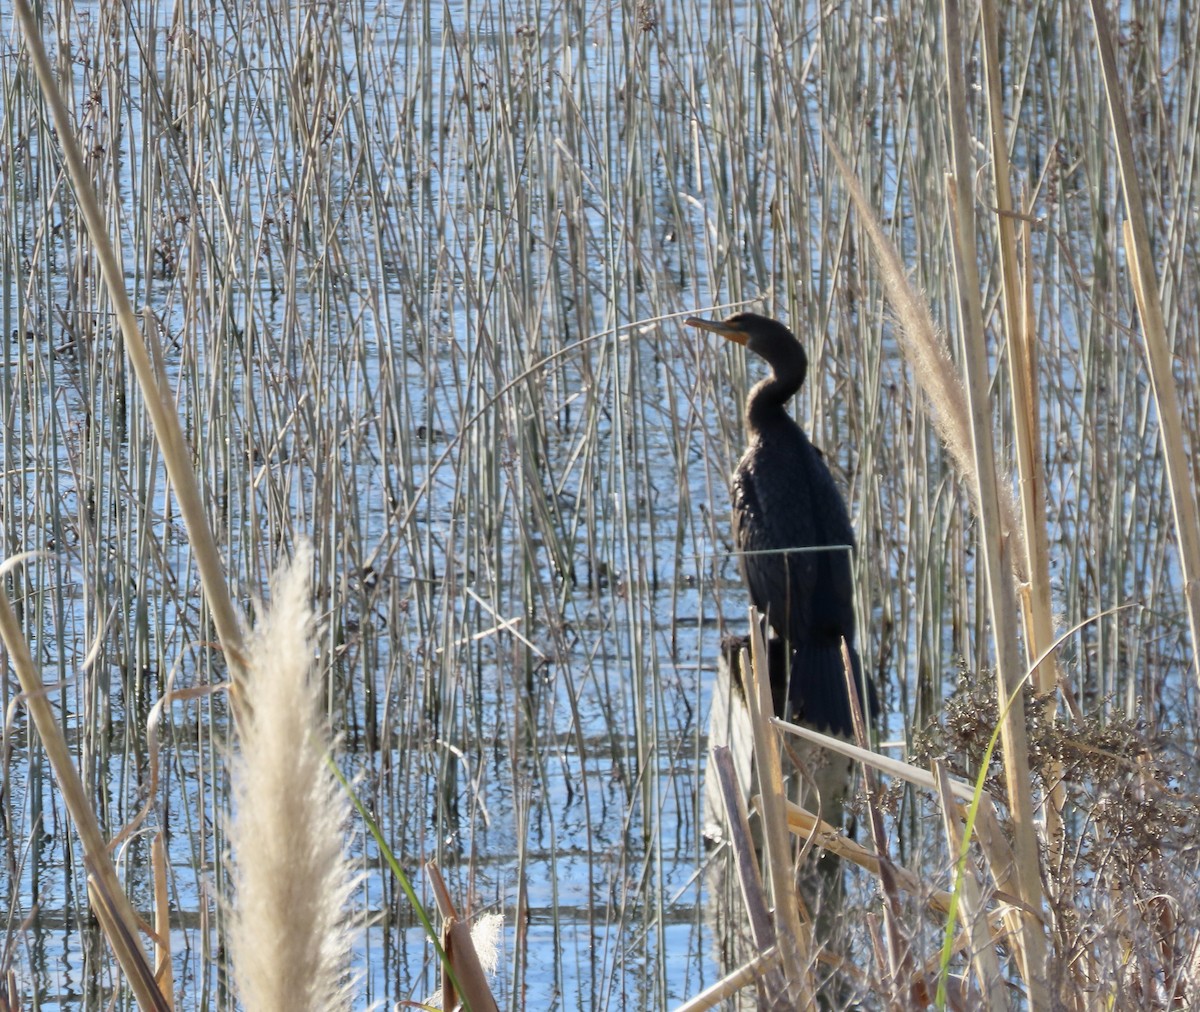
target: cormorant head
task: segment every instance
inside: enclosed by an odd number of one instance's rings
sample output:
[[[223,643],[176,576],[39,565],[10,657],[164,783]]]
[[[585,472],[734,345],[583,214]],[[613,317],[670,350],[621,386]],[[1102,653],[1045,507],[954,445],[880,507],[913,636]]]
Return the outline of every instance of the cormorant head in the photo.
[[[739,313],[720,321],[713,321],[695,317],[687,317],[684,324],[720,334],[727,339],[744,346],[768,362],[779,377],[799,378],[802,383],[807,367],[807,357],[799,341],[789,329],[779,321],[754,313]]]

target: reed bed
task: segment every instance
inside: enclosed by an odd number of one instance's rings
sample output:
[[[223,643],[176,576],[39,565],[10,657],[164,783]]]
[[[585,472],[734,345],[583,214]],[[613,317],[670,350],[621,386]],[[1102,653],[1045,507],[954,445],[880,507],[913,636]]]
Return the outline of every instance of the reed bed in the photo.
[[[412,4],[43,4],[39,31],[138,320],[165,400],[151,411],[47,104],[18,27],[5,23],[1,140],[0,529],[5,557],[37,552],[4,571],[4,588],[92,808],[128,894],[145,921],[153,894],[166,895],[175,1008],[236,1007],[226,963],[232,697],[214,689],[240,676],[238,641],[273,570],[307,537],[313,544],[314,661],[340,764],[405,869],[435,860],[464,914],[506,914],[496,998],[507,1008],[671,1008],[723,976],[705,919],[699,789],[720,627],[745,630],[745,598],[730,551],[726,479],[741,448],[740,404],[762,365],[683,331],[678,315],[747,305],[788,319],[813,363],[796,410],[845,486],[858,536],[859,653],[884,690],[883,741],[898,755],[978,777],[1032,835],[1041,874],[1020,884],[1068,1005],[1164,1008],[1195,984],[1195,598],[1189,602],[1200,424],[1196,220],[1200,64],[1185,6],[1148,0],[1109,12],[1111,60],[1085,4],[1001,5],[988,25],[976,4],[746,5]],[[5,669],[0,767],[0,896],[7,897],[0,985],[34,1008],[131,1007],[134,991],[106,946],[61,791],[33,730],[28,687]],[[350,836],[366,877],[350,906],[366,929],[353,961],[358,1006],[428,995],[441,977],[410,899],[361,828]],[[944,445],[945,419],[908,356],[895,283],[908,282],[974,401],[972,458],[991,448],[998,502],[1012,500],[1016,533],[1002,543],[979,482]],[[882,812],[894,858],[940,896],[955,886],[955,841],[937,801],[892,779]],[[866,883],[846,920],[868,1003],[901,1000],[872,917],[880,902]],[[910,965],[937,962],[945,921],[919,898],[896,906]],[[1002,970],[1012,1003],[1043,1008],[1045,982],[1026,945]],[[158,422],[177,415],[199,495],[193,511]],[[1003,703],[1050,646],[1027,709],[1020,720]],[[879,268],[880,235],[895,248],[904,278]],[[949,972],[968,980],[977,963],[960,951]],[[1167,370],[1176,424],[1160,425]],[[950,21],[960,26],[961,59],[948,58]],[[1124,235],[1131,199],[1145,221]]]

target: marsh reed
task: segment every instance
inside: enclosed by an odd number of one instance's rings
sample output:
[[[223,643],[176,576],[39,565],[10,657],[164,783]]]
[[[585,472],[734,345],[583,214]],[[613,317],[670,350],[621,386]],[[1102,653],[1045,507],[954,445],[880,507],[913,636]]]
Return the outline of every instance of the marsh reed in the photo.
[[[1092,12],[1083,4],[1004,5],[987,33],[975,3],[961,7],[961,65],[948,75],[943,4],[757,5],[408,4],[58,3],[42,6],[40,30],[139,324],[163,349],[153,368],[178,419],[231,604],[219,604],[143,394],[19,29],[6,24],[3,64],[0,523],[5,557],[36,550],[3,583],[104,835],[136,827],[112,855],[139,912],[150,906],[152,829],[166,832],[176,1007],[233,1007],[220,949],[226,940],[229,696],[207,690],[230,679],[237,623],[303,535],[314,544],[315,661],[344,767],[407,868],[435,859],[465,909],[508,914],[498,997],[510,1007],[669,1007],[719,977],[702,914],[698,786],[720,626],[745,629],[745,601],[730,550],[726,479],[741,448],[740,409],[757,364],[684,333],[677,315],[746,304],[786,318],[806,342],[813,368],[796,410],[845,486],[856,528],[861,654],[884,688],[886,740],[905,755],[943,755],[972,777],[1001,715],[991,677],[999,660],[1019,678],[1051,640],[1061,684],[1056,713],[1030,701],[1031,806],[1055,792],[1037,777],[1063,770],[1062,847],[1053,848],[1037,806],[1050,956],[1116,1002],[1168,999],[1195,974],[1194,930],[1195,644],[1184,580],[1199,417],[1196,203],[1200,66],[1183,6],[1136,2],[1112,19],[1115,80],[1102,64]],[[11,930],[0,954],[26,996],[76,1009],[132,1001],[88,912],[83,866],[18,683],[5,670],[0,880]],[[1012,586],[1017,629],[997,651],[994,597],[1006,589],[983,566],[991,522],[940,436],[847,176],[855,178],[962,376],[968,363],[1000,486],[1023,510],[1031,460],[1041,466],[1043,515],[1018,521],[1045,546],[1032,608]],[[428,994],[438,974],[408,901],[360,832],[366,880],[353,905],[371,922],[355,957],[362,1004]],[[887,817],[898,859],[945,891],[953,862],[935,803],[895,787]],[[908,940],[918,964],[940,951],[939,922],[914,906]],[[1160,441],[1161,373],[1151,384],[1152,368],[1173,371],[1177,422]],[[949,211],[947,172],[974,215],[973,229]],[[1125,245],[1126,199],[1137,199],[1146,220]],[[985,771],[998,799],[1015,772],[999,763]],[[993,174],[1006,156],[1012,218]]]

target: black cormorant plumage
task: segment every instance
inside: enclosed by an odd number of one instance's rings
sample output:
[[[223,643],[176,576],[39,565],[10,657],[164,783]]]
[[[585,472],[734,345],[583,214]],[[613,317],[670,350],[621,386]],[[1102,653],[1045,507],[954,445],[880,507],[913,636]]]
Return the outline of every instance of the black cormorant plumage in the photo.
[[[793,652],[788,694],[792,717],[818,729],[847,737],[854,735],[840,642],[846,640],[857,685],[863,685],[856,647],[850,550],[854,540],[847,507],[823,458],[785,407],[805,380],[808,362],[802,345],[789,329],[778,321],[756,314],[740,313],[720,322],[691,317],[686,324],[716,333],[748,348],[772,366],[772,374],[755,385],[748,397],[745,414],[749,443],[732,479],[733,533],[751,600]],[[869,713],[877,709],[873,687],[867,685]]]

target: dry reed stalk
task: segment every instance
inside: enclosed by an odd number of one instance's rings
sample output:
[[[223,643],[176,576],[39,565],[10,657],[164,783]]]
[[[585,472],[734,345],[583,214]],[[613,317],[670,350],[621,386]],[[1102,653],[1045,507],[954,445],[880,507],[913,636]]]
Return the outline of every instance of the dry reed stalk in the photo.
[[[909,286],[899,257],[884,233],[844,157],[827,134],[826,140],[872,244],[886,288],[900,319],[901,346],[910,357],[919,380],[937,409],[939,430],[971,488],[981,523],[981,535],[997,664],[997,688],[1003,714],[1002,737],[1009,803],[1017,833],[1021,899],[1027,907],[1018,955],[1034,1008],[1044,1008],[1046,941],[1038,912],[1043,906],[1039,856],[1034,824],[1022,695],[1012,692],[1018,683],[1017,632],[1011,573],[1023,579],[1025,551],[1006,484],[997,480],[987,395],[988,380],[978,285],[964,279],[974,274],[974,256],[959,246],[965,225],[959,215],[963,204],[954,199],[953,181],[947,181],[956,236],[954,257],[964,325],[974,337],[963,336],[967,377],[966,395],[934,328],[928,308]]]
[[[776,933],[755,853],[744,797],[745,788],[738,781],[730,746],[720,746],[712,750],[712,763],[706,775],[718,778],[725,813],[731,851],[753,941],[759,951],[764,952],[776,944]]]
[[[772,946],[741,967],[731,972],[681,1005],[675,1007],[674,1012],[700,1012],[717,1007],[721,1002],[731,999],[740,991],[777,967],[781,958],[779,946]]]
[[[237,753],[231,757],[232,805],[229,821],[234,883],[229,948],[236,988],[245,1006],[256,1010],[295,1009],[316,1012],[349,1007],[353,995],[349,967],[353,935],[345,910],[357,879],[343,848],[349,802],[329,764],[332,741],[323,716],[322,680],[313,669],[312,617],[308,601],[312,548],[301,542],[290,565],[279,570],[273,580],[273,599],[254,630],[245,692],[249,705],[239,726]]]
[[[880,862],[874,851],[849,838],[841,831],[795,803],[787,802],[789,830],[814,845],[853,862],[873,875],[879,875]],[[995,815],[994,808],[985,794],[981,799],[976,815],[974,834],[994,870],[997,892],[1016,897],[1016,887],[1012,877],[1012,855]],[[893,863],[890,867],[898,885],[910,894],[922,897],[931,910],[944,914],[951,912],[954,894],[948,890],[932,889],[911,869]],[[939,800],[953,799],[955,819],[965,822],[961,782],[944,773],[939,777],[926,773],[921,785],[937,793]],[[1019,921],[1004,925],[1013,915],[1012,904],[987,914],[988,928],[993,944],[1007,944],[1007,940],[1019,926]],[[962,947],[968,941],[965,937],[955,948]]]
[[[876,770],[863,764],[863,785],[866,803],[868,825],[878,864],[877,876],[883,897],[882,913],[887,951],[889,975],[892,993],[889,997],[894,1004],[906,1004],[917,994],[926,995],[924,981],[918,979],[912,959],[911,940],[902,930],[903,918],[896,877],[890,857],[879,794]],[[842,640],[841,649],[845,682],[852,704],[851,709],[856,742],[864,750],[867,744],[867,730],[847,644]],[[896,988],[902,985],[905,991],[899,993]]]
[[[124,892],[111,893],[102,875],[88,874],[86,881],[90,907],[100,925],[102,932],[112,947],[121,966],[131,968],[136,976],[129,976],[131,986],[144,1012],[170,1012],[170,1003],[161,993],[150,966],[144,959],[140,940],[137,931],[130,932],[122,919],[120,908],[124,900]]]
[[[768,667],[769,655],[757,609],[750,607],[751,651],[741,657],[741,671],[748,677],[746,696],[754,739],[755,768],[759,779],[765,860],[770,872],[770,888],[774,904],[776,937],[782,956],[781,960],[790,999],[801,1007],[809,1007],[815,1000],[816,992],[811,974],[812,927],[801,920],[784,800],[785,796],[778,738],[771,724],[773,708]]]
[[[787,810],[790,831],[817,846],[854,863],[872,875],[879,876],[880,863],[877,854],[872,850],[845,836],[843,832],[820,819],[813,813],[789,801]],[[899,887],[922,900],[931,912],[941,915],[952,913],[955,895],[949,890],[932,888],[914,870],[892,862],[890,869]],[[1006,945],[1011,933],[1005,922],[1006,909],[988,911],[985,916],[989,936],[993,945]],[[914,976],[927,978],[937,972],[937,964],[941,958],[939,954],[930,960],[930,965],[917,972]],[[952,948],[956,952],[966,948],[972,941],[966,933],[960,933]],[[956,818],[962,819],[961,806],[956,803]],[[947,776],[947,787],[954,782]]]
[[[935,794],[939,791],[939,783],[928,770],[860,747],[833,736],[775,718],[771,723],[781,731],[819,745],[828,750],[869,766],[887,775],[900,778]],[[948,783],[951,791],[959,800],[969,802],[976,797],[976,787],[964,781],[951,778]],[[985,789],[980,795],[987,800],[992,800]]]
[[[1127,217],[1124,241],[1130,265],[1130,278],[1141,320],[1148,374],[1152,385],[1173,510],[1193,651],[1194,655],[1200,644],[1200,520],[1197,513],[1196,491],[1181,420],[1182,416],[1172,365],[1173,351],[1166,334],[1159,283],[1156,277],[1141,189],[1107,16],[1101,0],[1090,0],[1102,73]],[[1193,660],[1192,666],[1200,682],[1200,666]]]
[[[494,972],[496,944],[492,934],[499,929],[492,917],[481,919],[474,930],[459,914],[437,864],[429,860],[424,866],[443,922],[442,929],[442,982],[440,990],[425,1003],[445,1010],[458,1008],[461,997],[463,1008],[471,1012],[499,1012],[488,981],[490,971],[484,968],[486,961]],[[482,960],[476,944],[477,933],[482,942],[486,934],[490,958]]]
[[[114,868],[101,830],[38,672],[29,651],[29,647],[6,593],[0,593],[0,634],[21,687],[27,710],[40,738],[72,822],[81,842],[90,882],[89,895],[102,899],[106,909],[105,933],[142,1008],[163,1008],[163,999],[154,981],[154,975],[140,940],[140,924]],[[0,568],[0,575],[22,560],[18,558],[7,560]]]
[[[980,495],[980,534],[995,655],[996,688],[1000,711],[1000,734],[1008,804],[1014,828],[1019,895],[1024,905],[1021,933],[1015,938],[1017,959],[1030,994],[1031,1009],[1048,1009],[1046,934],[1041,916],[1044,909],[1040,854],[1036,834],[1023,691],[1024,675],[1018,652],[1019,635],[1012,575],[1014,563],[1011,543],[1003,535],[988,390],[988,367],[973,250],[964,201],[958,198],[956,179],[947,177],[947,192],[953,237],[955,275],[963,317],[963,345]]]
[[[178,417],[166,390],[160,385],[152,359],[125,286],[125,274],[119,252],[110,244],[108,226],[99,204],[64,101],[58,89],[28,0],[14,0],[17,16],[45,100],[50,109],[74,191],[107,290],[155,432],[162,448],[163,458],[185,522],[206,597],[231,675],[235,705],[239,700],[238,684],[246,663],[240,618],[230,595],[223,566],[192,465],[191,454]]]
[[[875,851],[846,836],[844,832],[821,819],[814,813],[791,801],[787,803],[788,826],[790,831],[814,846],[850,861],[878,878],[880,872],[881,863]],[[952,895],[946,890],[930,889],[916,873],[905,867],[892,863],[891,872],[898,886],[913,895],[923,897],[931,909],[944,913],[949,911]]]
[[[1019,686],[1024,677],[1017,649],[1016,603],[1009,571],[1023,571],[1035,586],[1030,656],[1039,657],[1053,638],[1041,486],[1033,387],[1024,371],[1029,355],[1010,353],[1009,368],[1018,374],[1012,384],[1023,507],[1022,548],[1026,556],[1017,564],[1005,564],[1012,551],[1003,535],[1000,502],[1011,494],[1008,484],[999,485],[987,391],[989,385],[980,282],[977,266],[974,173],[969,159],[972,146],[967,124],[960,13],[955,0],[945,0],[948,87],[954,172],[948,180],[955,284],[958,288],[976,457],[980,475],[981,530],[996,655],[996,688],[1001,708],[1003,755],[1010,806],[1015,824],[1021,899],[1030,907],[1018,952],[1033,1008],[1048,1007],[1045,930],[1034,917],[1044,909],[1025,725],[1024,698]],[[997,52],[995,10],[984,0],[981,10],[987,104],[999,238],[1004,324],[1011,348],[1028,350],[1017,267],[1005,125]],[[1055,854],[1060,846],[1062,791],[1047,810],[1047,835]],[[1056,684],[1052,668],[1040,664],[1050,691]]]
[[[1001,824],[997,814],[995,802],[988,797],[981,796],[975,808],[972,836],[978,843],[986,861],[996,890],[1012,899],[1020,896],[1020,884],[1017,874],[1017,863],[1009,833]],[[1019,935],[1020,925],[1015,905],[1010,903],[1004,911],[1010,935]]]
[[[3,971],[3,975],[0,981],[0,1012],[17,1012],[24,1007],[16,980],[16,975],[14,969],[8,968]]]
[[[1014,426],[1027,583],[1023,595],[1027,657],[1043,659],[1031,668],[1032,684],[1044,697],[1043,718],[1052,722],[1057,707],[1057,662],[1048,650],[1054,638],[1054,621],[1050,597],[1049,551],[1046,527],[1045,479],[1040,450],[1040,432],[1037,397],[1036,350],[1032,308],[1032,276],[1028,218],[1024,219],[1025,275],[1020,274],[1017,261],[1016,215],[1009,181],[1010,173],[998,49],[996,14],[992,0],[983,0],[981,7],[983,49],[993,184],[996,203],[997,248],[1000,260],[1004,328],[1010,353],[1007,357]],[[1058,763],[1051,761],[1044,775],[1053,786],[1045,810],[1045,833],[1050,862],[1056,867],[1061,857],[1063,841],[1062,811],[1066,800]],[[966,149],[965,118],[954,117],[957,180],[968,180]],[[964,91],[961,56],[951,63],[956,80],[950,90],[952,96]],[[963,200],[973,206],[973,186]],[[965,236],[968,246],[975,244],[973,231]]]
[[[745,788],[739,783],[730,746],[717,746],[712,751],[712,763],[706,775],[717,777],[726,824],[728,841],[754,947],[763,956],[770,950],[776,957],[767,963],[757,964],[761,968],[754,981],[759,989],[760,1003],[769,1007],[782,996],[786,995],[786,982],[780,968],[776,927],[767,898],[751,832],[745,801]]]
[[[469,923],[450,916],[444,920],[442,938],[448,966],[453,966],[458,984],[457,988],[451,984],[449,974],[444,972],[442,992],[444,996],[443,1007],[447,1005],[452,1009],[459,1007],[458,997],[462,998],[461,1007],[472,1012],[498,1012],[498,1007],[490,989],[488,975],[476,946],[476,931]]]
[[[157,985],[168,1005],[173,1008],[174,982],[171,954],[169,890],[167,876],[169,864],[164,834],[161,828],[155,835],[152,842],[151,857],[154,888],[154,972]]]

